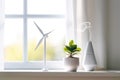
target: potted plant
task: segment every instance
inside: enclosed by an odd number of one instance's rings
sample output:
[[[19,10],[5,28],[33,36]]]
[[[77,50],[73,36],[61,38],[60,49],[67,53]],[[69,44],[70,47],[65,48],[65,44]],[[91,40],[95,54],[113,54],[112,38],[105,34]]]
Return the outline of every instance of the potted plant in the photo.
[[[68,55],[64,60],[66,68],[67,71],[72,72],[76,72],[79,65],[79,58],[78,57],[74,57],[74,55],[79,54],[77,53],[81,51],[81,48],[78,47],[77,44],[75,44],[73,40],[70,40],[69,44],[67,45],[65,45],[64,50],[67,54]]]

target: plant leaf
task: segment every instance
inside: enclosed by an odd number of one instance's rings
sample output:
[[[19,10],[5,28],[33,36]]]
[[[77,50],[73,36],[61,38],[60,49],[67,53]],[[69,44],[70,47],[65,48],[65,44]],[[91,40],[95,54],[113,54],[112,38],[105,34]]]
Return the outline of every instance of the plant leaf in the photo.
[[[78,48],[75,50],[80,51],[81,51],[81,48]]]
[[[71,48],[69,46],[65,46],[64,51],[65,51],[69,53],[71,53]]]
[[[81,48],[77,47],[77,43],[76,45],[72,39],[69,43],[69,45],[65,45],[64,50],[64,51],[70,53],[68,54],[73,55],[77,54],[77,52],[81,51]]]
[[[71,46],[75,43],[74,42],[72,39],[69,43],[69,46]]]
[[[72,50],[75,50],[77,47],[77,45],[72,45],[70,46]]]

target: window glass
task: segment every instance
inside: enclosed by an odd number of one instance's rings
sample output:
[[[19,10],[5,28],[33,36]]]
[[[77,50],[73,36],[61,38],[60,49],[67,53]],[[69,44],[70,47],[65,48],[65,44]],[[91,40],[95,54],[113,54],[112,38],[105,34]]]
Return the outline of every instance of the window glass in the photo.
[[[43,56],[44,44],[43,45],[44,39],[42,42],[39,47],[35,50],[36,46],[39,41],[43,36],[42,35],[37,28],[33,22],[34,21],[36,22],[39,27],[43,30],[44,34],[48,32],[53,30],[53,32],[51,32],[48,36],[46,41],[47,45],[47,60],[62,60],[64,53],[63,55],[64,51],[63,53],[63,48],[65,37],[65,19],[49,18],[35,19],[37,18],[33,19],[29,18],[31,19],[28,19],[28,51],[29,61],[35,61],[42,60]]]
[[[5,57],[5,61],[22,61],[23,46],[23,20],[21,19],[7,19],[5,20],[4,35],[4,49]]]
[[[11,61],[23,61],[23,57],[26,58],[26,55],[24,54],[27,54],[28,60],[29,61],[39,61],[43,60],[43,56],[44,44],[43,45],[44,39],[42,42],[39,47],[35,50],[35,48],[37,44],[42,37],[42,35],[37,28],[33,22],[34,20],[38,25],[41,29],[42,29],[44,33],[46,33],[53,30],[54,31],[50,33],[47,38],[47,60],[55,61],[56,60],[62,60],[62,59],[64,55],[63,48],[65,41],[65,32],[66,26],[65,13],[66,9],[65,4],[66,6],[66,1],[64,0],[27,0],[27,2],[24,0],[5,0],[5,15],[7,15],[5,18],[4,38],[4,44],[5,60],[6,62]],[[23,6],[25,1],[27,5]],[[25,9],[27,13],[25,15],[24,13]],[[27,48],[24,48],[26,45],[27,44]],[[26,52],[26,49],[28,53],[23,53],[24,52]],[[27,37],[27,42],[25,40]],[[60,17],[60,16],[64,16],[65,17]],[[23,23],[26,22],[28,23]],[[27,24],[26,26],[24,25]],[[26,29],[28,30],[23,30]],[[26,31],[28,32],[23,32]]]
[[[65,8],[66,10],[65,6],[66,2],[65,4],[65,0],[28,0],[28,14],[41,14],[45,15],[46,14],[65,14]]]
[[[23,0],[5,0],[5,13],[8,14],[23,14]]]

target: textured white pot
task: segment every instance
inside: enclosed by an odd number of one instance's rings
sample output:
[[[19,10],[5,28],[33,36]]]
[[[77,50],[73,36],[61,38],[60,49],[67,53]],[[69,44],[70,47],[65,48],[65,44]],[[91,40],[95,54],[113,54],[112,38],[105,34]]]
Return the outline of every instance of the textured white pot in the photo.
[[[93,48],[92,43],[93,42],[89,41],[86,47],[86,48],[83,61],[83,68],[87,71],[93,71],[95,68],[97,64],[96,59],[95,57]]]
[[[66,71],[71,72],[76,72],[79,65],[79,58],[75,57],[68,57],[64,59],[65,69]]]

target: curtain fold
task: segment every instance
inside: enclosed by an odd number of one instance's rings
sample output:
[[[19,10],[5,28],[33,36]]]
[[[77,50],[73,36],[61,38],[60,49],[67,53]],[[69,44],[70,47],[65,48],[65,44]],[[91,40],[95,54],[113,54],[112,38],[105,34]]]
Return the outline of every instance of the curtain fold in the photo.
[[[67,33],[66,31],[66,42],[70,42],[68,41],[73,39],[74,41],[75,39],[75,35],[74,31],[76,30],[74,28],[76,24],[75,21],[77,20],[75,19],[76,9],[75,10],[76,4],[75,6],[76,2],[75,1],[77,0],[66,0],[66,6],[67,4],[66,9],[66,27],[67,25],[66,29]]]
[[[0,71],[4,70],[4,60],[3,47],[3,39],[4,25],[4,0],[0,0]]]
[[[82,48],[80,59],[80,63],[81,65],[84,53],[84,49],[86,45],[86,43],[87,43],[89,39],[88,40],[89,33],[88,35],[88,30],[85,30],[85,32],[81,32],[81,23],[86,22],[88,21],[87,10],[87,3],[86,5],[87,1],[88,0],[66,0],[67,2],[66,1],[67,5],[67,7],[66,11],[67,9],[66,16],[67,21],[66,19],[67,27],[66,40],[67,42],[72,39]],[[80,64],[80,69],[82,68]]]
[[[82,19],[83,21],[87,21],[91,22],[92,25],[90,26],[92,26],[90,30],[91,32],[91,41],[93,42],[93,46],[95,53],[95,54],[97,61],[97,67],[101,69],[106,69],[107,58],[106,55],[107,57],[106,48],[106,29],[107,25],[106,25],[107,23],[106,16],[107,18],[106,13],[107,9],[106,11],[107,4],[106,6],[106,0],[82,0],[82,5],[83,3],[82,10],[83,8],[82,12],[83,16]],[[82,45],[84,49],[84,45],[85,47],[87,40],[88,42],[88,32],[87,30],[83,33],[82,34]]]
[[[107,11],[107,5],[108,7],[107,2],[109,0],[95,0],[94,3],[95,8],[94,11],[95,15],[93,16],[94,18],[94,25],[93,23],[94,27],[93,29],[94,34],[93,35],[93,39],[96,39],[92,41],[94,41],[94,46],[96,54],[96,55],[98,66],[99,67],[103,69],[107,69],[107,20],[108,22],[107,18],[107,14],[108,16]]]
[[[77,0],[77,6],[76,4],[77,8],[77,11],[76,9],[77,13],[77,42],[82,49],[80,56],[80,69],[83,69],[82,65],[83,59],[85,48],[87,44],[87,43],[89,40],[89,32],[87,28],[84,32],[80,32],[83,30],[81,30],[82,28],[80,27],[84,27],[83,23],[86,22],[88,22],[88,14],[87,10],[88,10],[87,6],[86,2],[87,4],[87,0]]]

